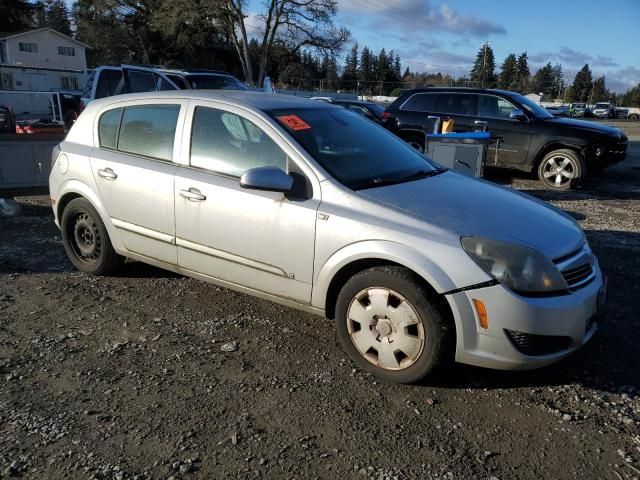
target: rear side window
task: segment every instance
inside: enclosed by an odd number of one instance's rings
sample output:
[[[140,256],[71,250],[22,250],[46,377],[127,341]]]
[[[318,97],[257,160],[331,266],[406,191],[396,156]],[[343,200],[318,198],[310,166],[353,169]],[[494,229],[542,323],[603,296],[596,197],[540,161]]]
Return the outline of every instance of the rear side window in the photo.
[[[82,96],[86,98],[90,97],[96,73],[95,69],[89,77],[86,82],[83,89]]]
[[[135,93],[155,91],[156,89],[156,85],[153,73],[149,72],[142,71],[129,70],[127,73],[128,86],[131,93]]]
[[[436,109],[436,103],[438,95],[431,93],[422,93],[414,95],[408,99],[401,109],[403,110],[425,112],[434,112]]]
[[[287,156],[273,140],[258,127],[246,119],[232,113],[205,107],[197,107],[194,115],[192,131],[190,165],[234,177],[239,177],[246,171],[254,167],[274,166],[286,171],[286,164]]]
[[[444,93],[439,95],[437,103],[437,112],[446,114],[471,116],[475,115],[475,107],[474,102],[475,96],[471,94],[457,94],[459,93],[451,94]]]
[[[146,105],[139,106],[126,107],[123,113],[117,148],[121,151],[168,161],[173,161],[173,147],[180,105]]]
[[[122,113],[122,108],[119,108],[107,111],[100,117],[98,129],[100,146],[106,148],[115,149],[117,144],[117,139],[118,129]]]
[[[124,93],[124,85],[122,71],[116,70],[104,69],[98,75],[98,82],[96,90],[95,98],[98,99],[116,95]]]

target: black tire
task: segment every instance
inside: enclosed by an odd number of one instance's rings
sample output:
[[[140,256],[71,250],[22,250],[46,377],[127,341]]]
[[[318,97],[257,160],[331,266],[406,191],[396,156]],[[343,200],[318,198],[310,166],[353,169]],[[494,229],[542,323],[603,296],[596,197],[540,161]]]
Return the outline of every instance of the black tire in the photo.
[[[401,134],[401,138],[407,143],[417,150],[424,154],[425,150],[425,137],[419,134],[415,133],[405,133]]]
[[[336,307],[336,318],[338,335],[342,345],[359,368],[389,382],[402,383],[412,383],[420,380],[439,367],[453,362],[455,349],[455,328],[442,314],[432,294],[420,282],[414,273],[404,268],[395,266],[382,266],[368,269],[358,273],[348,280],[338,296]],[[376,288],[390,289],[405,298],[416,313],[421,325],[424,339],[420,352],[411,363],[398,369],[387,369],[376,365],[366,357],[372,358],[373,354],[366,355],[360,352],[351,337],[349,324],[353,322],[347,317],[352,302],[358,302],[358,297],[364,290]],[[370,331],[378,335],[375,327],[369,327]],[[418,323],[414,327],[419,328]],[[404,327],[405,333],[408,327]]]
[[[580,183],[584,178],[586,174],[586,167],[583,157],[579,153],[569,149],[559,149],[550,152],[545,155],[538,167],[538,178],[547,188],[558,191],[564,191],[572,189]],[[562,169],[562,173],[557,173],[556,168],[564,164],[568,161]],[[573,175],[570,177],[566,176],[565,173]]]
[[[71,201],[65,208],[61,217],[61,228],[63,244],[68,257],[75,267],[82,272],[95,275],[104,275],[113,271],[123,263],[124,258],[116,253],[112,245],[105,226],[101,219],[99,214],[89,201],[83,198],[78,198]]]
[[[0,217],[14,217],[19,216],[22,210],[20,204],[14,200],[9,198],[0,198]]]
[[[640,119],[640,116],[637,114],[632,114],[627,117],[631,120],[636,120]]]

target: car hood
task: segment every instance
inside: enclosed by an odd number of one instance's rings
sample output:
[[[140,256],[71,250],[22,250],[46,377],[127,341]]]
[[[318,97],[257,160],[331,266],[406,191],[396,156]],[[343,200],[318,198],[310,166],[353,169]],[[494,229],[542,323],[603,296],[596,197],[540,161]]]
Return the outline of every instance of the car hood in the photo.
[[[588,130],[591,132],[595,132],[616,137],[616,138],[620,137],[621,130],[614,127],[594,122],[565,118],[559,118],[554,118],[545,119],[545,122],[560,125],[565,125],[574,128],[584,130]]]
[[[439,175],[415,181],[358,191],[363,196],[422,219],[432,225],[460,236],[481,236],[520,244],[535,248],[553,260],[577,250],[584,243],[585,237],[580,227],[569,215],[530,196],[482,180],[470,178],[454,172],[448,171]]]

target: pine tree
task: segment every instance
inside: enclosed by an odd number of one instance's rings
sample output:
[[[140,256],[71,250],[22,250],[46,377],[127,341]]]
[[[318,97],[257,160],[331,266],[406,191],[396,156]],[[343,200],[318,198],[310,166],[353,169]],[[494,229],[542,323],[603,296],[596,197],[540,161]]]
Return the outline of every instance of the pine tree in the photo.
[[[358,71],[358,80],[361,84],[361,88],[369,90],[371,86],[370,82],[374,79],[374,65],[372,56],[371,52],[368,47],[365,46],[362,50],[360,58],[360,63]]]
[[[37,27],[49,27],[65,35],[70,36],[72,34],[70,22],[70,15],[64,0],[46,0],[35,5],[35,23]]]
[[[490,88],[495,86],[496,77],[495,76],[495,60],[493,51],[490,45],[486,43],[479,50],[473,67],[470,76],[470,80],[473,85],[483,88]]]
[[[505,59],[502,65],[498,84],[500,89],[511,90],[515,90],[517,87],[517,62],[515,54],[509,54]]]
[[[533,77],[532,86],[534,93],[543,93],[546,98],[552,97],[554,92],[554,77],[553,68],[550,62],[546,64],[546,65],[539,69]]]
[[[553,68],[553,96],[557,98],[561,97],[562,92],[565,88],[564,78],[562,66],[558,62]]]
[[[605,77],[603,76],[594,81],[591,95],[591,99],[590,103],[595,103],[608,100],[610,96],[606,88],[605,81]]]
[[[516,82],[517,80],[516,90],[523,94],[530,93],[530,71],[528,65],[528,57],[527,52],[523,52],[517,59],[517,73]]]
[[[0,32],[5,32],[10,33],[26,29],[32,27],[32,16],[34,13],[34,8],[27,0],[2,0],[0,3]]]
[[[571,101],[589,102],[592,89],[592,73],[588,64],[585,64],[580,71],[576,74],[571,90]]]
[[[349,54],[347,56],[345,60],[345,65],[342,77],[342,87],[348,89],[355,89],[357,78],[358,80],[358,44],[354,43]]]

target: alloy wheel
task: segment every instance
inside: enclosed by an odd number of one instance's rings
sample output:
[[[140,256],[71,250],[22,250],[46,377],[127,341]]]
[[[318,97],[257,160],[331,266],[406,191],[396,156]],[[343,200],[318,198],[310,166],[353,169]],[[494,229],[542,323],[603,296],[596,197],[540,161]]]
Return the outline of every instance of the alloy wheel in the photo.
[[[347,326],[350,339],[360,354],[370,363],[385,370],[401,370],[409,367],[414,364],[423,352],[426,340],[423,324],[416,310],[407,299],[392,289],[381,287],[372,287],[363,290],[354,296],[349,306],[347,314]]]
[[[556,187],[561,187],[565,186],[573,180],[577,174],[574,166],[570,159],[564,156],[558,155],[547,159],[543,167],[543,175],[546,181]]]

